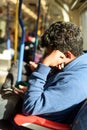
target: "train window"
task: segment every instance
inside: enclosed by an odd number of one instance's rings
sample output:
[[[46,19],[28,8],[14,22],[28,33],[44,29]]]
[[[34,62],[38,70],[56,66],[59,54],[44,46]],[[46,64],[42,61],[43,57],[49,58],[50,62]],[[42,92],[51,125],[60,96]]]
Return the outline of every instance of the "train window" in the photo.
[[[86,8],[83,12],[82,10],[81,17],[81,25],[83,36],[83,41],[84,43],[83,48],[87,53],[87,10]]]

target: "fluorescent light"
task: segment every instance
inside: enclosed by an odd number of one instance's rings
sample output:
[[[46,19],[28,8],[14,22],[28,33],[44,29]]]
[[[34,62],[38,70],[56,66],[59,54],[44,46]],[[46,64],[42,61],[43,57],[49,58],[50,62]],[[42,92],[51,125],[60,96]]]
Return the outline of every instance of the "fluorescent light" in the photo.
[[[23,4],[22,3],[22,8],[24,11],[25,12],[29,15],[35,19],[37,19],[37,15],[32,11]]]
[[[23,11],[33,18],[36,19],[37,19],[37,15],[35,13],[25,6],[25,4],[22,4],[22,7]],[[16,4],[17,0],[8,0],[10,1],[15,4]]]
[[[72,10],[74,7],[75,7],[78,2],[78,0],[75,0],[75,1],[71,7]]]

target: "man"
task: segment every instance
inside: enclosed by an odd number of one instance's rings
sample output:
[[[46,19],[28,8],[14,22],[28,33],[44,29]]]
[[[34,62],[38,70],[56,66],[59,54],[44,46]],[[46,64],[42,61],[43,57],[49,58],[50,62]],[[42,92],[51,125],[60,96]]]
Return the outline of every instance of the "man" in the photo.
[[[81,33],[78,27],[75,25],[71,23],[61,22],[57,22],[53,24],[45,31],[45,32],[41,38],[41,46],[46,48],[46,55],[42,62],[37,66],[35,66],[35,71],[33,72],[29,78],[27,91],[26,88],[20,85],[20,90],[16,89],[13,90],[17,93],[17,94],[21,92],[25,92],[24,97],[23,106],[22,110],[24,115],[37,115],[56,122],[67,123],[71,123],[86,97],[87,97],[87,87],[86,83],[87,79],[87,54],[83,54],[83,41]]]
[[[87,95],[87,54],[83,54],[83,41],[81,33],[79,27],[69,22],[55,22],[47,29],[41,38],[41,46],[46,48],[46,50],[47,56],[43,59],[42,63],[39,64],[37,68],[31,75],[28,82],[28,90],[25,92],[23,106],[23,113],[26,115],[37,115],[56,122],[67,123],[71,123],[82,104],[82,102],[86,99]]]

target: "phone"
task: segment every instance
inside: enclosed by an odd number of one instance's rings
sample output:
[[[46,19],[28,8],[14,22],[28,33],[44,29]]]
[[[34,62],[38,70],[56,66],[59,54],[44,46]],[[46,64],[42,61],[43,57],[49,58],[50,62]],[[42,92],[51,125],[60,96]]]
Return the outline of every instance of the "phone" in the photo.
[[[15,87],[19,89],[20,89],[19,86],[20,85],[27,87],[29,85],[27,83],[23,81],[19,81],[18,83],[17,81]]]

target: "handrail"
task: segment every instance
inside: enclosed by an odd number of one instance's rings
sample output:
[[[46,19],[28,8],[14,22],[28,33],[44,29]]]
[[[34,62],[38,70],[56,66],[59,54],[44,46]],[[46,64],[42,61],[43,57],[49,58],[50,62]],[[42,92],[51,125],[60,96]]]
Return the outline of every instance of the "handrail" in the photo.
[[[10,32],[9,27],[9,3],[7,1],[7,28],[6,26],[7,30],[7,49],[10,49],[11,45],[10,34],[9,30]]]
[[[18,3],[19,5],[18,0],[16,0],[16,9],[15,22],[15,37],[14,48],[15,52],[14,57],[14,61],[18,60],[17,59],[17,53],[18,41]]]
[[[19,6],[18,13],[19,23],[22,29],[22,42],[20,46],[20,50],[19,59],[18,69],[18,73],[17,82],[21,81],[22,73],[22,66],[23,62],[24,50],[24,44],[25,46],[24,42],[25,36],[25,32],[24,25],[22,19],[21,8],[22,4],[22,0],[19,0]]]

